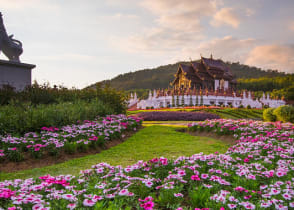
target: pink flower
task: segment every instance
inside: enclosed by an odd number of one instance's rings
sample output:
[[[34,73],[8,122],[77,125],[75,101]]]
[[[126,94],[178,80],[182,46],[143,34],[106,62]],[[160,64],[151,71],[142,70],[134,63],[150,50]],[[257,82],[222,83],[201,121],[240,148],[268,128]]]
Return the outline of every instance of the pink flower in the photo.
[[[44,208],[45,207],[41,204],[37,204],[33,206],[32,209],[33,210],[40,210]]]
[[[250,161],[248,158],[244,158],[244,162],[246,163]]]
[[[210,176],[207,174],[201,174],[201,178],[204,179],[206,179]]]
[[[253,196],[249,195],[248,196],[244,196],[244,199],[249,199]]]
[[[84,207],[85,206],[89,206],[90,207],[96,204],[95,203],[94,201],[89,199],[85,199],[83,202]]]
[[[282,196],[285,198],[283,199],[290,200],[291,200],[291,196],[292,197],[290,194],[286,193],[285,192]]]
[[[122,190],[118,193],[120,196],[124,196],[128,195],[129,192],[128,189],[124,189]]]
[[[183,197],[183,194],[181,193],[174,193],[174,196],[177,197]]]
[[[15,191],[9,190],[11,189],[3,188],[1,189],[0,187],[0,198],[3,198],[8,199],[15,194]]]
[[[67,205],[67,209],[68,207],[70,210],[75,209],[76,205],[75,203],[71,203]]]
[[[147,201],[149,202],[144,203],[143,208],[146,210],[153,210],[154,204],[152,201]]]
[[[191,177],[191,181],[192,180],[200,181],[200,179],[198,175],[192,175]]]
[[[230,209],[234,209],[238,206],[235,204],[228,204],[228,206]]]
[[[102,196],[94,195],[92,198],[92,200],[96,202],[103,199],[103,197]]]

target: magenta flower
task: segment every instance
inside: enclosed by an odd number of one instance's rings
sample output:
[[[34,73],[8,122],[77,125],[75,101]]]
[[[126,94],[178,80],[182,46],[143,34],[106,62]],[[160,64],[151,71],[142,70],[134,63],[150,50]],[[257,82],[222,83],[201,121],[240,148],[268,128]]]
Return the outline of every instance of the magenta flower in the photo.
[[[147,201],[149,202],[144,203],[143,208],[146,210],[153,210],[154,204],[152,201]]]
[[[200,179],[198,175],[192,175],[191,178],[191,180],[198,181],[200,181]]]

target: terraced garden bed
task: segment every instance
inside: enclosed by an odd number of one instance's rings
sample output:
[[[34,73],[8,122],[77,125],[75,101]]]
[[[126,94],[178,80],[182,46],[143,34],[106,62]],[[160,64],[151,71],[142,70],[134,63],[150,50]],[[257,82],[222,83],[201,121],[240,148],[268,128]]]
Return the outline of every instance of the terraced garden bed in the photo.
[[[138,118],[132,117],[127,117],[123,115],[111,115],[104,118],[99,118],[93,121],[85,121],[82,123],[73,125],[65,126],[61,128],[51,127],[43,127],[40,133],[31,132],[19,137],[9,135],[0,137],[0,154],[1,160],[0,170],[5,171],[18,170],[26,168],[38,167],[51,164],[69,159],[99,152],[104,148],[108,148],[119,143],[128,136],[130,135],[140,127],[142,121]]]
[[[68,175],[52,176],[48,175],[33,179],[5,181],[0,183],[0,193],[1,201],[0,205],[4,208],[12,207],[31,208],[94,209],[187,209],[203,208],[213,210],[224,209],[294,209],[294,163],[293,159],[294,149],[294,126],[290,123],[285,124],[277,123],[266,123],[250,120],[226,120],[220,119],[194,123],[189,126],[190,131],[212,132],[223,136],[227,135],[232,136],[236,139],[235,144],[229,148],[225,154],[216,153],[210,154],[197,153],[191,156],[182,156],[172,159],[161,157],[151,159],[147,161],[139,161],[135,164],[124,167],[101,163],[93,165],[91,169],[81,171],[79,176]]]

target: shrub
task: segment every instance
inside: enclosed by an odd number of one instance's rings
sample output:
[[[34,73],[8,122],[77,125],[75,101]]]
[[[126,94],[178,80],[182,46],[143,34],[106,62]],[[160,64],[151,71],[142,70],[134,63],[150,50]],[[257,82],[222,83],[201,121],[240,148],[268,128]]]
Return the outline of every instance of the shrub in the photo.
[[[0,134],[15,133],[23,134],[30,131],[39,131],[43,127],[49,127],[51,126],[60,127],[64,125],[74,124],[78,121],[82,121],[87,119],[92,120],[97,116],[104,116],[108,114],[112,114],[114,111],[111,106],[108,105],[99,100],[93,100],[89,102],[79,100],[73,103],[71,102],[66,102],[58,104],[54,104],[46,105],[42,104],[37,106],[33,106],[30,104],[23,104],[14,106],[10,105],[0,107]]]
[[[265,109],[270,107],[267,105],[263,105],[264,110]]]
[[[246,108],[248,109],[251,109],[251,106],[249,105],[248,104]]]
[[[277,117],[275,118],[279,121],[286,122],[294,122],[294,107],[286,105],[282,106],[281,106],[277,108],[273,111],[273,114]]]
[[[275,109],[276,108],[268,108],[264,110],[263,113],[263,118],[265,121],[272,122],[276,121],[276,117],[273,113]]]
[[[48,154],[49,156],[58,157],[60,156],[60,149],[55,147],[52,143],[50,146],[49,144],[48,150]]]
[[[19,151],[18,150],[17,148],[10,148],[7,152],[7,156],[9,160],[15,162],[19,162],[23,160],[24,158],[23,154]]]
[[[89,147],[88,146],[88,142],[81,141],[81,142],[77,144],[77,150],[80,152],[87,152],[87,151]]]
[[[38,150],[37,150],[34,148],[32,148],[31,151],[31,156],[36,159],[38,159],[42,158],[43,154],[42,149],[38,148]]]
[[[70,154],[75,154],[77,150],[77,144],[76,143],[72,143],[68,142],[64,144],[64,149],[65,153]]]

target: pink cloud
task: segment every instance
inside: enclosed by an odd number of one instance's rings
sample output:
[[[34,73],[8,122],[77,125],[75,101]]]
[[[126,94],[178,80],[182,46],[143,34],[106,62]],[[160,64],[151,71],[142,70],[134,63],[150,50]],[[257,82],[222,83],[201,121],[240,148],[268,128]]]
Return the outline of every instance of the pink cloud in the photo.
[[[294,32],[294,21],[293,21],[289,23],[289,29]]]
[[[273,44],[271,45],[264,45],[258,46],[251,50],[245,62],[246,64],[251,65],[258,66],[267,69],[271,69],[275,70],[276,69],[290,73],[294,73],[294,46],[290,46]]]
[[[234,11],[233,8],[223,8],[217,12],[214,16],[212,21],[210,22],[212,26],[218,27],[224,25],[232,26],[234,28],[238,28],[239,24],[240,24],[240,20],[238,16]]]

